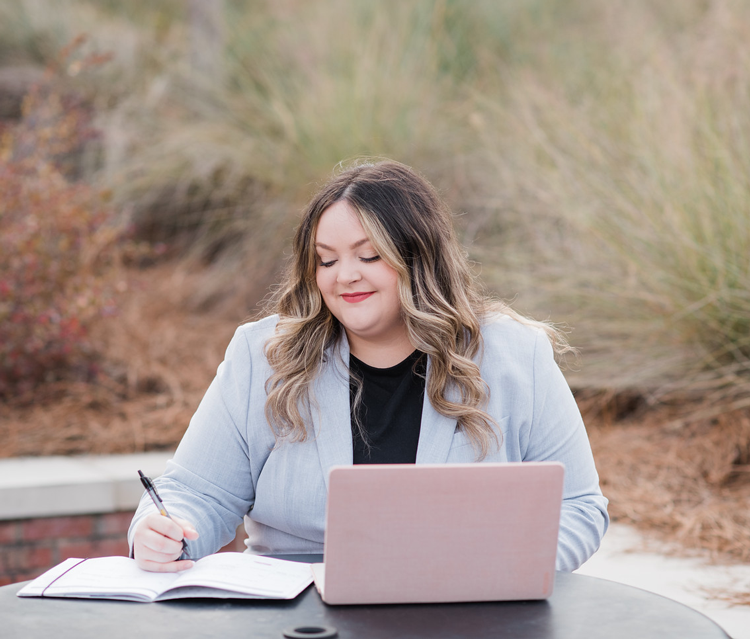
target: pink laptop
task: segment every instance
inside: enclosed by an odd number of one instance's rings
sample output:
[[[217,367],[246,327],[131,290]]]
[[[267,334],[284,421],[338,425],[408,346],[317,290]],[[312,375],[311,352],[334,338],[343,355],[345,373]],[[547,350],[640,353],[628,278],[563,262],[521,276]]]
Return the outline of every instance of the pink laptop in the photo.
[[[413,603],[544,599],[552,595],[564,473],[564,465],[554,462],[417,465],[364,465],[335,467],[330,471],[324,563],[312,565],[316,586],[327,604]]]

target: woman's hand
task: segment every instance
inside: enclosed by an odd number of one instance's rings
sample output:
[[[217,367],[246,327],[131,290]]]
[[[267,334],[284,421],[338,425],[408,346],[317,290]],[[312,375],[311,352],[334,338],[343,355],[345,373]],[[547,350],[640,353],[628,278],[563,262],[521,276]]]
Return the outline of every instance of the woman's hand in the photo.
[[[198,533],[190,523],[182,519],[165,517],[158,513],[151,513],[138,523],[134,534],[133,543],[134,556],[136,563],[141,569],[154,572],[175,572],[185,570],[195,565],[192,560],[176,560],[183,554],[182,539],[194,540],[198,538]]]

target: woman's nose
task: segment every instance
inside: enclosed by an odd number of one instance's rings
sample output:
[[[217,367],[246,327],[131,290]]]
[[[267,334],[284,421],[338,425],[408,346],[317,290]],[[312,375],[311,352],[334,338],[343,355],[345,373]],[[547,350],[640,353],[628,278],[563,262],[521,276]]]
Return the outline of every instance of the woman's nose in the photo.
[[[352,260],[342,260],[340,263],[340,267],[337,276],[337,281],[342,284],[348,284],[357,281],[361,279],[361,274],[358,261]]]

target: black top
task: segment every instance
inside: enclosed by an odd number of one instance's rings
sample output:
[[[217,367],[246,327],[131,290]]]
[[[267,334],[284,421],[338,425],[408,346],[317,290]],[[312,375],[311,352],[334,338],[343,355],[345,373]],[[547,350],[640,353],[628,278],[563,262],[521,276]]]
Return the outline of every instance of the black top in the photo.
[[[356,385],[353,381],[350,385],[350,400],[353,443],[353,464],[398,463],[415,463],[419,436],[424,392],[425,388],[426,358],[420,351],[414,351],[410,356],[395,366],[383,369],[369,366],[351,354],[349,364],[351,372],[363,381],[362,399],[356,415],[367,440],[363,441],[355,419],[354,404]]]

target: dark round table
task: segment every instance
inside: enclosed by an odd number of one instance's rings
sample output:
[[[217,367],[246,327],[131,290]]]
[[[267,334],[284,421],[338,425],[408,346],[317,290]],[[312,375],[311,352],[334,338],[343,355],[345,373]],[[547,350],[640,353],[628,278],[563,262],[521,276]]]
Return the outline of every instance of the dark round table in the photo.
[[[640,639],[673,637],[681,639],[716,639],[729,637],[721,627],[699,612],[665,597],[618,583],[583,575],[557,573],[553,597],[545,601],[402,605],[329,606],[323,603],[313,585],[292,601],[194,599],[145,604],[102,600],[35,598],[17,598],[16,593],[24,584],[13,584],[0,588],[0,637],[31,639],[175,639],[245,637],[283,639],[283,630],[301,626],[334,626],[341,639],[363,639],[485,637],[577,639]]]

